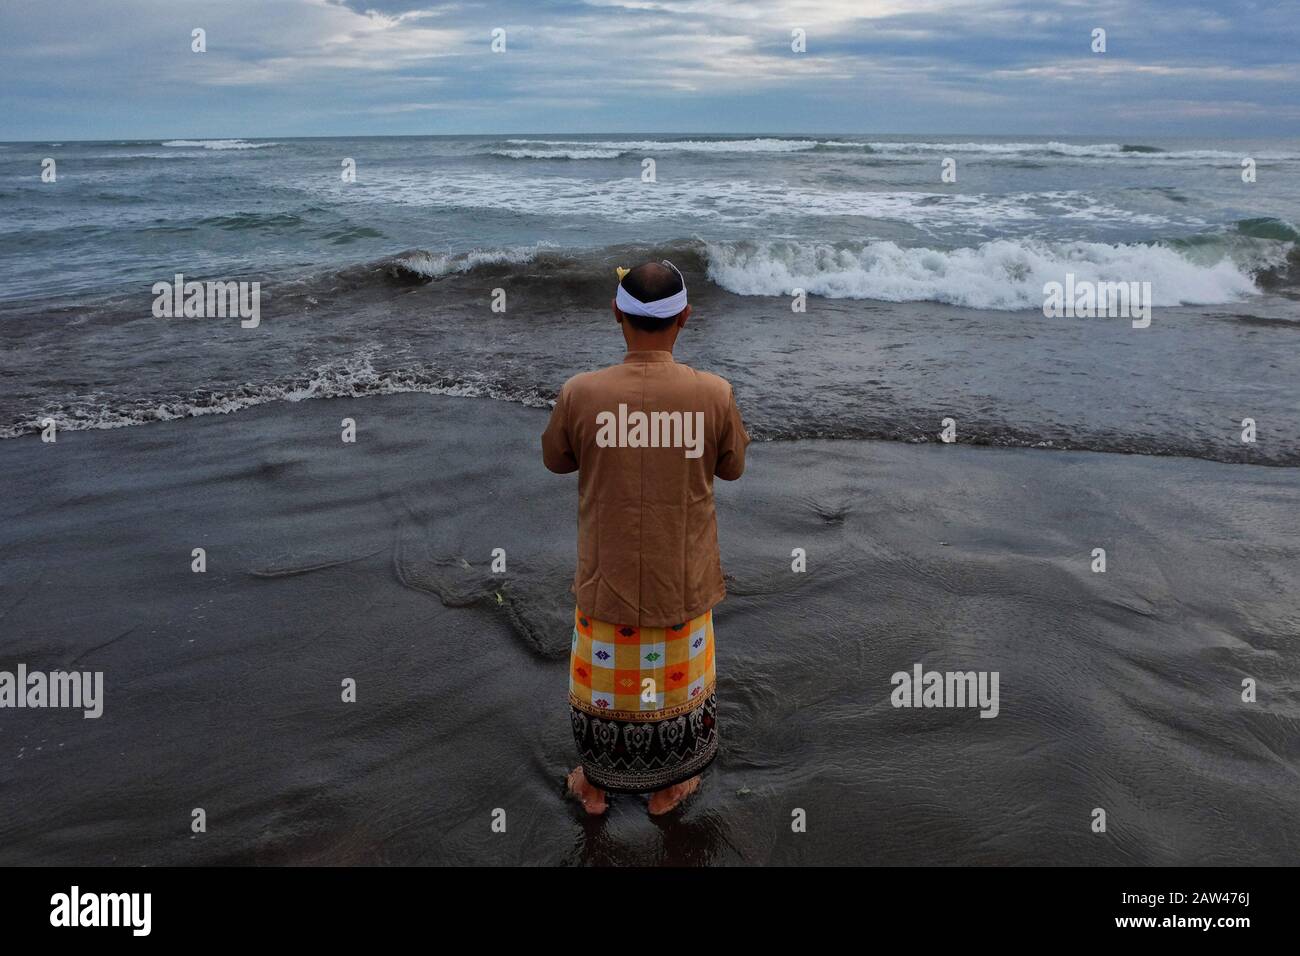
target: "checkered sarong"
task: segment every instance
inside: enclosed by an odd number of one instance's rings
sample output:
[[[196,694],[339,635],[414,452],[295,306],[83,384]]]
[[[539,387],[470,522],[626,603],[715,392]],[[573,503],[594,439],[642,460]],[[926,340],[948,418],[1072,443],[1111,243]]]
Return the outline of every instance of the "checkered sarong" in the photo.
[[[570,669],[570,705],[573,730],[587,780],[607,791],[646,792],[661,789],[694,777],[712,761],[718,748],[712,610],[683,624],[659,628],[609,624],[575,610]]]

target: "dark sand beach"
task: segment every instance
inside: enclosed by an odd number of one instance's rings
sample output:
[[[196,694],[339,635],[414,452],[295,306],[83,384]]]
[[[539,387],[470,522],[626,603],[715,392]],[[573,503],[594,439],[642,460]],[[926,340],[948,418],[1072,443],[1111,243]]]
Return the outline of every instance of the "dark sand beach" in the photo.
[[[699,795],[674,817],[652,821],[637,797],[616,798],[607,819],[588,820],[562,796],[562,778],[575,761],[565,702],[575,515],[574,479],[545,472],[537,448],[546,412],[485,399],[406,394],[267,404],[234,414],[0,442],[4,668],[103,670],[104,716],[94,721],[75,711],[9,710],[0,724],[0,864],[1295,864],[1300,856],[1300,649],[1300,489],[1295,470],[1170,457],[859,441],[756,442],[742,481],[718,486],[720,538],[731,594],[716,612],[722,750]],[[928,669],[998,671],[1001,701],[995,720],[970,709],[900,709],[890,706],[890,675],[920,662]],[[357,444],[339,441],[342,418],[357,420]],[[507,574],[489,573],[491,551],[507,550]],[[794,547],[807,549],[808,573],[790,572]],[[207,573],[189,570],[194,547],[207,549]],[[1258,703],[1241,702],[1241,681],[1258,681]],[[1095,547],[1107,549],[1107,573],[1089,570]],[[206,810],[207,833],[190,833],[191,811]],[[357,680],[357,703],[339,700],[344,678]],[[793,809],[807,811],[807,833],[790,832]],[[1107,811],[1107,833],[1090,830],[1096,807]],[[494,809],[506,810],[506,833],[491,831]]]

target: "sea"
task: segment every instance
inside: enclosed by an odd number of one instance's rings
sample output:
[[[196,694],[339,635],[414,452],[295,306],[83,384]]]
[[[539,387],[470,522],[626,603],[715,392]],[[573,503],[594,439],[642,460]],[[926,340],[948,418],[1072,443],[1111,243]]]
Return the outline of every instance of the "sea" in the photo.
[[[569,374],[618,361],[622,346],[610,309],[618,267],[667,258],[685,273],[693,309],[678,358],[730,378],[755,439],[831,438],[936,441],[950,418],[959,442],[1183,456],[1270,465],[1300,465],[1300,252],[1300,141],[935,135],[713,135],[685,133],[0,143],[0,438],[31,436],[52,421],[60,431],[115,428],[239,410],[268,402],[423,391],[546,406]],[[258,282],[261,322],[252,329],[231,318],[157,317],[154,284],[183,280]],[[1151,325],[1139,328],[1125,316],[1045,316],[1045,286],[1069,281],[1149,283]]]

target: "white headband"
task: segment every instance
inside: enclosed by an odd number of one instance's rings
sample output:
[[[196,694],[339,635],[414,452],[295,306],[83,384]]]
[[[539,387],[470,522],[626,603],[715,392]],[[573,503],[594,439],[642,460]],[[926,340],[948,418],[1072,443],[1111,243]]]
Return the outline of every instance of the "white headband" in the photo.
[[[663,264],[673,269],[682,280],[682,289],[671,296],[650,302],[642,302],[625,290],[620,281],[616,293],[616,304],[624,314],[639,315],[658,318],[668,318],[680,314],[687,305],[687,292],[684,279],[677,267],[667,260],[663,260]]]

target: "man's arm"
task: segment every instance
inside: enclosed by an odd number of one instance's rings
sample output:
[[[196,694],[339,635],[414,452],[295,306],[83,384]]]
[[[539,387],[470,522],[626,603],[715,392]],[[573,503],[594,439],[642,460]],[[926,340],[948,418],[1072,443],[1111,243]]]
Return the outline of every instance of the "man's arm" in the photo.
[[[745,466],[745,450],[751,440],[744,427],[740,412],[734,398],[734,392],[729,388],[728,408],[718,442],[718,455],[715,467],[715,476],[728,481],[736,480],[743,474]]]
[[[554,407],[547,427],[542,437],[542,448],[544,464],[548,470],[558,474],[566,474],[577,470],[579,466],[576,453],[573,447],[568,429],[567,413],[568,407],[568,385],[562,388]]]

